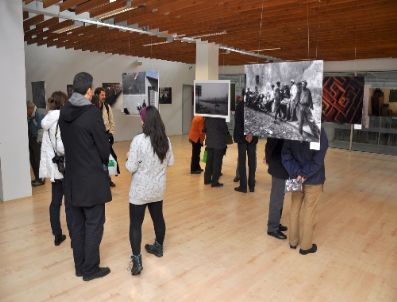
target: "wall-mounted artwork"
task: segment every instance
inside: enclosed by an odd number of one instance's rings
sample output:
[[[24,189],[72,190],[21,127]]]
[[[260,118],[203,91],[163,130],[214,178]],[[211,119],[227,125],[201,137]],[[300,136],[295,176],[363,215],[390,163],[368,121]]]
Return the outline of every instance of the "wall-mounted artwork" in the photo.
[[[161,87],[159,91],[160,91],[159,103],[162,104],[172,104],[172,88],[170,87]]]
[[[207,81],[194,81],[194,115],[198,115],[208,117],[216,117],[225,118],[226,120],[230,120],[230,81],[226,80],[211,80]]]
[[[73,85],[72,84],[68,84],[67,87],[67,94],[69,98],[70,98],[73,93]]]
[[[397,102],[397,89],[391,89],[389,95],[389,102]]]
[[[122,78],[123,104],[123,112],[128,115],[139,115],[138,107],[147,106],[151,105],[159,109],[159,73],[156,71],[145,71],[147,72],[125,73],[122,74]]]
[[[314,61],[289,62],[264,64],[245,65],[246,81],[246,89],[244,98],[245,104],[244,116],[245,122],[245,133],[251,133],[256,136],[265,137],[273,137],[292,140],[315,142],[319,142],[321,123],[322,90],[323,74],[323,61],[318,60]]]
[[[367,95],[367,101],[364,97],[364,103],[367,103],[368,109],[368,114],[371,116],[391,116],[397,114],[397,106],[396,102],[391,100],[395,99],[397,90],[395,87],[382,87],[378,88],[374,87],[367,87],[367,91],[363,93]]]
[[[34,104],[39,108],[46,108],[45,91],[45,82],[43,81],[36,81],[38,82],[33,82],[31,83],[32,87],[32,96]]]
[[[122,88],[120,83],[102,83],[102,86],[105,90],[106,94],[106,98],[105,102],[111,106],[112,106],[116,103],[117,99],[121,94],[122,92]]]
[[[325,77],[323,83],[322,117],[325,122],[345,123],[354,124],[361,124],[362,119],[364,87],[364,77],[338,77]]]

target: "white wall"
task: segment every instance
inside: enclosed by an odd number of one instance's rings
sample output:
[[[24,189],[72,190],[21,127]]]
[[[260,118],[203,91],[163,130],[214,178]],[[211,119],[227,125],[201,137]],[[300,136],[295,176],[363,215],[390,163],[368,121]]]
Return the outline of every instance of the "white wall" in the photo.
[[[32,93],[31,88],[31,82],[36,81],[45,81],[46,87],[46,97],[48,98],[53,91],[58,90],[66,91],[66,84],[72,84],[74,75],[81,71],[86,71],[93,75],[95,88],[102,85],[102,83],[117,82],[122,83],[121,76],[123,72],[141,71],[150,70],[157,70],[160,75],[160,87],[172,87],[172,104],[166,104],[160,105],[160,111],[165,124],[168,135],[178,135],[182,133],[182,88],[183,84],[193,84],[194,76],[194,66],[186,64],[152,59],[148,59],[119,55],[115,55],[92,52],[56,48],[54,47],[48,48],[45,46],[25,45],[26,63],[26,90],[28,98],[31,98]],[[141,131],[141,124],[139,118],[125,115],[118,110],[114,110],[114,114],[116,123],[116,131],[115,140],[119,141],[124,140],[131,140],[133,136]],[[133,64],[138,60],[142,65]]]
[[[28,145],[28,134],[26,110],[25,77],[24,41],[22,24],[23,20],[22,13],[22,1],[0,0],[0,90],[2,91],[1,100],[2,108],[0,122],[0,200],[7,200],[19,198],[31,195],[30,171]]]

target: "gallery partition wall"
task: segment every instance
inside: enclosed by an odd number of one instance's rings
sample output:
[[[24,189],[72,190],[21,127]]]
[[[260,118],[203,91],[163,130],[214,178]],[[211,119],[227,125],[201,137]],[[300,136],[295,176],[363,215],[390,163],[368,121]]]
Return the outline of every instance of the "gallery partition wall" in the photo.
[[[392,155],[397,155],[397,71],[389,71],[387,72],[370,72],[354,74],[350,73],[325,73],[325,76],[355,76],[364,78],[364,99],[363,122],[362,129],[360,126],[351,124],[342,124],[325,122],[323,124],[329,138],[330,146],[344,149],[369,152]],[[374,96],[378,93],[380,97],[380,102],[376,105],[380,108],[376,112],[372,112],[375,100]]]

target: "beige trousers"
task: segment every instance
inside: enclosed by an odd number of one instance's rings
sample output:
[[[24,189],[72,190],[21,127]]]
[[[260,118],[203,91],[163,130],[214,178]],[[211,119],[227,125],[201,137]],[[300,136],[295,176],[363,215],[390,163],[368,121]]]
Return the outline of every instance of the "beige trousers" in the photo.
[[[312,248],[313,240],[314,222],[316,210],[320,195],[323,190],[323,185],[303,185],[303,192],[292,192],[290,213],[289,236],[289,242],[291,246],[295,246],[300,245],[301,250],[306,250]]]

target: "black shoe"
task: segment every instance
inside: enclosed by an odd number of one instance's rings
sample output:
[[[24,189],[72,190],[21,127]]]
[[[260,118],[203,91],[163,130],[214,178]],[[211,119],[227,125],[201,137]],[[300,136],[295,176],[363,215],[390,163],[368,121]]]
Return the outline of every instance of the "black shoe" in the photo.
[[[153,254],[158,257],[162,257],[163,255],[163,246],[159,243],[156,240],[153,245],[147,244],[146,243],[145,248],[147,252]]]
[[[38,179],[39,180],[33,180],[35,181],[31,182],[31,185],[34,187],[40,186],[45,184],[46,183],[42,180]]]
[[[240,180],[240,178],[236,176],[233,180],[233,182],[239,182]]]
[[[235,187],[234,190],[238,192],[247,193],[247,189],[242,188],[239,186],[240,187]]]
[[[292,249],[296,249],[297,247],[297,245],[293,246],[294,245],[289,244],[289,247]]]
[[[115,183],[110,180],[109,183],[110,187],[114,187],[117,185]]]
[[[196,171],[191,171],[191,174],[201,174],[202,171],[198,170],[194,170]]]
[[[133,265],[131,269],[131,274],[134,275],[139,275],[141,272],[143,268],[142,263],[142,259],[141,255],[134,255],[132,256],[131,257],[132,263]]]
[[[304,250],[300,249],[299,252],[300,254],[305,255],[312,253],[315,253],[317,250],[317,245],[315,244],[313,244],[311,248],[306,250]]]
[[[251,192],[254,192],[256,190],[254,189],[256,188],[253,187],[249,188],[250,193]]]
[[[267,232],[268,235],[274,237],[278,239],[283,240],[287,239],[287,236],[285,234],[278,230],[271,232]]]
[[[212,182],[211,187],[223,187],[223,184],[218,182],[217,183],[213,183]]]
[[[284,232],[288,230],[288,227],[281,224],[279,224],[279,231],[280,231]]]
[[[83,276],[83,280],[85,281],[89,281],[95,279],[103,277],[109,274],[110,272],[110,268],[106,267],[99,267],[98,271],[95,273],[91,275],[85,276]]]
[[[84,274],[80,271],[76,270],[75,273],[76,276],[78,277],[82,277],[83,275]]]
[[[204,185],[208,185],[211,184],[211,181],[204,181]]]
[[[199,168],[199,171],[203,172],[204,170],[201,168]]]
[[[64,235],[59,235],[55,236],[54,242],[55,246],[59,246],[66,238],[66,236]]]

